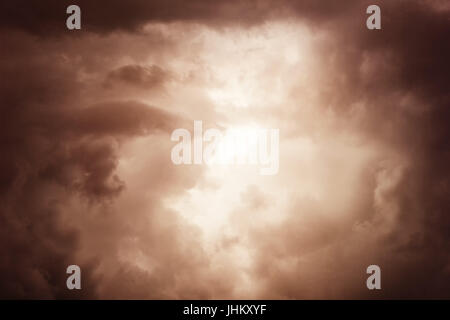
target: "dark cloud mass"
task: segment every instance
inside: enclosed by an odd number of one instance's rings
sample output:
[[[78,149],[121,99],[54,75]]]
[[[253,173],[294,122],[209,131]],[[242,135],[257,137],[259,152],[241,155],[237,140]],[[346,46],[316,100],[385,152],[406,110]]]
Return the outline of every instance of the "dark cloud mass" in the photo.
[[[365,27],[366,10],[371,1],[164,1],[2,1],[0,5],[0,148],[0,298],[148,298],[152,299],[243,298],[450,298],[450,80],[450,8],[441,1],[378,1],[382,14],[382,30],[371,31]],[[193,117],[221,124],[241,117],[245,120],[269,119],[280,127],[282,148],[279,180],[265,180],[260,186],[242,177],[230,194],[221,193],[229,182],[226,178],[209,180],[208,170],[200,166],[180,167],[170,163],[171,133],[175,128],[192,126]],[[276,96],[277,84],[284,84],[288,93],[277,108],[221,109],[225,103],[211,99],[210,86],[228,82],[233,68],[216,69],[232,60],[241,37],[258,31],[267,42],[272,41],[269,30],[282,23],[304,27],[293,39],[307,42],[304,33],[310,35],[312,53],[279,77],[277,71],[292,58],[288,55],[263,68],[269,92]],[[217,244],[207,236],[210,225],[196,225],[197,214],[224,210],[228,213]],[[70,264],[79,264],[83,271],[83,290],[67,291],[65,269]],[[371,264],[381,265],[383,291],[367,291],[365,268]],[[67,5],[76,4],[82,8],[82,31],[68,31],[65,25]],[[244,68],[256,60],[236,59],[230,64],[237,68],[236,85],[241,88],[253,75]],[[315,167],[307,167],[296,151],[305,135],[311,140]],[[242,51],[247,55],[265,45],[265,41]],[[278,54],[289,46],[285,41],[282,46],[273,49]],[[203,198],[203,207],[196,210],[195,203]]]

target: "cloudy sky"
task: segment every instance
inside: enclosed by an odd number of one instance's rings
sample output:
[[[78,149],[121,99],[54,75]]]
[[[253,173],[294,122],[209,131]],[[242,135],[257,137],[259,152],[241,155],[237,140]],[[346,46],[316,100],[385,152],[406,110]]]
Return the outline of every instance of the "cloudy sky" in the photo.
[[[239,299],[450,298],[450,40],[450,7],[447,0],[402,1],[260,0],[243,1],[159,0],[104,1],[19,0],[0,2],[0,275],[0,298]],[[193,129],[193,120],[202,120],[205,127],[229,130],[236,128],[279,128],[279,170],[277,175],[262,176],[254,166],[173,165],[171,133],[178,128]],[[73,263],[82,269],[82,291],[66,289],[66,268]],[[380,5],[382,30],[366,29],[366,9],[371,3]],[[82,30],[66,29],[66,7],[71,4],[80,5]],[[381,267],[382,290],[368,290],[366,268],[373,263]]]

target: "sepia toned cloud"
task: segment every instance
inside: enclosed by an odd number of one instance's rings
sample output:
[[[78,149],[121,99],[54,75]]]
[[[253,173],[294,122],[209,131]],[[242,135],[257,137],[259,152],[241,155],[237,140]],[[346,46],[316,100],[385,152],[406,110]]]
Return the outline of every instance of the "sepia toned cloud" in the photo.
[[[0,254],[0,298],[174,299],[313,299],[450,298],[449,213],[450,149],[448,76],[449,72],[448,8],[440,1],[381,1],[382,30],[368,30],[365,26],[367,1],[285,1],[211,2],[199,1],[110,1],[108,5],[78,0],[82,13],[82,30],[68,31],[65,24],[66,1],[29,1],[3,2],[0,6],[0,72],[2,79],[0,86]],[[276,128],[280,130],[279,173],[261,177],[253,166],[174,165],[170,160],[173,129],[184,128],[192,133],[194,120],[202,120],[205,128]],[[78,264],[82,271],[82,290],[66,290],[67,265]],[[374,263],[382,269],[382,290],[368,290],[366,268]]]

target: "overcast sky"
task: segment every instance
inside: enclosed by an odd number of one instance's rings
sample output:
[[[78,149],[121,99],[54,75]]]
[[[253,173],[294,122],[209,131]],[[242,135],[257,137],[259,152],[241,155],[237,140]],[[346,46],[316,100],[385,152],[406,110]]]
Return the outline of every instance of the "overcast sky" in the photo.
[[[450,298],[450,98],[449,94],[450,54],[450,7],[447,1],[380,1],[382,30],[366,29],[366,9],[373,1],[197,1],[94,1],[1,1],[0,6],[0,257],[0,298],[121,298],[166,299],[439,298]],[[253,166],[174,165],[171,160],[171,132],[179,127],[193,131],[193,120],[202,120],[205,127],[227,130],[238,128],[279,128],[279,174],[263,177]],[[82,291],[66,289],[66,268],[73,263],[82,269]],[[373,263],[381,267],[382,291],[366,289],[366,268]],[[81,30],[66,29],[66,6],[76,3],[82,9]]]

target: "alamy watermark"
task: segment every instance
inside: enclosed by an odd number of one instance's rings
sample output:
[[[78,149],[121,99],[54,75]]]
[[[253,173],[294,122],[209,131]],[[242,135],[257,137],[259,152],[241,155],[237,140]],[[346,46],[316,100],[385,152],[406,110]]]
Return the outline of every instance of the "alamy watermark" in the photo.
[[[209,128],[203,132],[203,123],[200,119],[194,122],[194,129],[193,136],[187,129],[181,128],[174,130],[171,136],[171,140],[179,142],[171,149],[171,160],[176,165],[206,164],[209,165],[258,165],[260,175],[274,175],[278,173],[279,167],[279,129],[243,128],[230,129],[222,131],[215,128]]]

